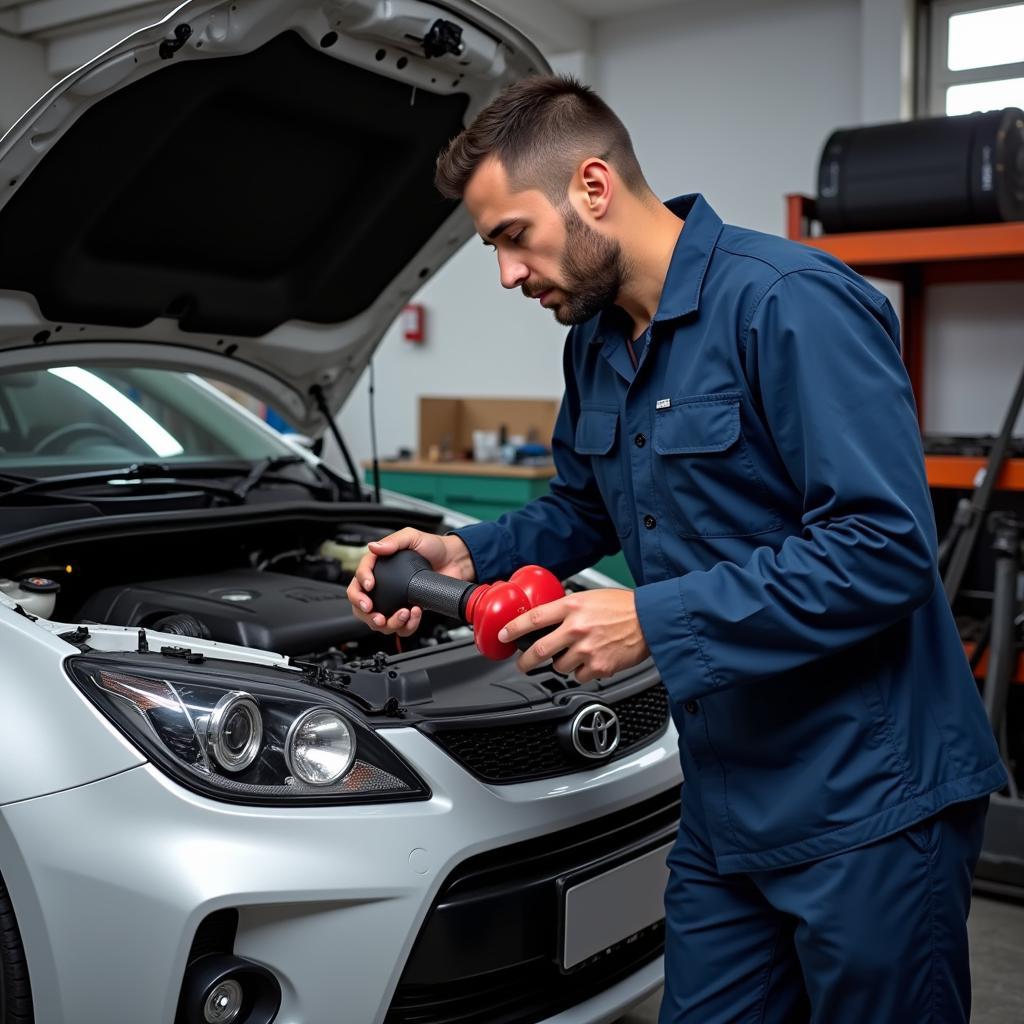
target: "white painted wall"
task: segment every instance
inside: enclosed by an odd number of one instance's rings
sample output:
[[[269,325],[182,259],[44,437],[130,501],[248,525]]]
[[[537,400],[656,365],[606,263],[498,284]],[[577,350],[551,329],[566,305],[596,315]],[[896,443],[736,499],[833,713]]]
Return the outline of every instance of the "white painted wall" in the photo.
[[[54,84],[54,80],[47,71],[45,49],[41,44],[0,33],[0,136],[4,133],[33,102]]]
[[[859,7],[855,0],[694,0],[665,9],[623,15],[600,22],[596,35],[598,89],[630,130],[639,159],[655,192],[663,198],[690,191],[701,191],[726,221],[779,234],[784,230],[784,193],[813,190],[820,147],[829,131],[838,126],[858,123],[860,78]]]
[[[878,123],[909,118],[913,115],[915,25],[914,16],[917,0],[860,0],[860,61],[861,65],[860,104],[861,119],[864,124]]]
[[[926,430],[938,433],[971,434],[993,434],[999,431],[1024,363],[1024,282],[1001,282],[997,283],[949,285],[930,289],[926,305],[927,330],[923,398]],[[1024,412],[1016,423],[1015,434],[1024,434]]]
[[[526,300],[518,290],[509,293],[500,288],[494,254],[478,241],[470,241],[416,297],[427,309],[427,343],[420,345],[403,341],[397,324],[386,335],[375,358],[377,436],[381,458],[395,453],[400,446],[417,447],[418,401],[420,395],[460,396],[559,397],[562,390],[561,355],[565,332],[538,303]],[[356,461],[370,457],[368,374],[364,374],[340,416],[338,422]],[[325,456],[335,465],[333,441],[325,447]]]

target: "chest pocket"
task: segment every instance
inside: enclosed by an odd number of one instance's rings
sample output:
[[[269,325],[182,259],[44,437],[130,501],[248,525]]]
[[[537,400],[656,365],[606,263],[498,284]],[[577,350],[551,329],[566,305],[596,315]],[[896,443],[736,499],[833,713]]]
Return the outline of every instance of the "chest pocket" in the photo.
[[[619,537],[627,537],[632,531],[631,503],[628,496],[618,448],[618,410],[605,408],[583,408],[580,413],[575,432],[574,449],[579,455],[590,456],[591,464],[600,492]]]
[[[768,493],[741,433],[741,391],[672,399],[670,407],[655,411],[653,437],[655,482],[670,508],[682,536],[699,537],[749,536],[777,529],[782,525],[778,513],[771,507]]]

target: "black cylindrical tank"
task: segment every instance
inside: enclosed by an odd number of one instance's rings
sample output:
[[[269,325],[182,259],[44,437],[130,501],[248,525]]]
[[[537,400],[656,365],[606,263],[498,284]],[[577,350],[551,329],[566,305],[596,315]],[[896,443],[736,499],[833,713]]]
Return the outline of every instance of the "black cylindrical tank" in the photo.
[[[826,141],[819,164],[817,212],[824,229],[828,233],[992,222],[1024,219],[1024,110],[1012,107],[1003,110],[957,116],[939,117],[835,131]]]

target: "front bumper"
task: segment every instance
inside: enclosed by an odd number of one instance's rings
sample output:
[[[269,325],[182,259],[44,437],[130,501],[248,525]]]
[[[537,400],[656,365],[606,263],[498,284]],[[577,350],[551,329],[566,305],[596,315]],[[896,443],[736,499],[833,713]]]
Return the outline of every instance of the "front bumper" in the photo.
[[[0,811],[0,866],[14,903],[29,964],[37,1020],[53,1024],[166,1024],[174,1019],[183,972],[197,926],[212,911],[236,907],[240,918],[233,952],[269,967],[282,983],[283,999],[277,1020],[283,1024],[378,1024],[384,1019],[403,968],[442,882],[460,862],[481,852],[567,828],[615,812],[680,785],[675,731],[670,727],[660,739],[625,758],[589,772],[510,786],[488,787],[471,777],[425,736],[410,728],[387,730],[386,737],[429,783],[431,801],[334,808],[246,808],[217,803],[186,792],[149,764],[76,789],[5,806]],[[610,1021],[650,993],[661,980],[660,961],[654,961],[600,993],[548,1019],[553,1024],[595,1024]]]

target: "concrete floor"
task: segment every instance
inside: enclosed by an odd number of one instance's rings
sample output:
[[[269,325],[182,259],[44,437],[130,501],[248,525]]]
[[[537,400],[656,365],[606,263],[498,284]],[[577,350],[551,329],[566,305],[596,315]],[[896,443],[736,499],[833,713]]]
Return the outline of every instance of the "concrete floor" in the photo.
[[[1024,905],[974,896],[969,923],[973,984],[972,1024],[1020,1024],[1024,1019]],[[660,996],[659,992],[617,1024],[654,1024],[657,1020]]]

